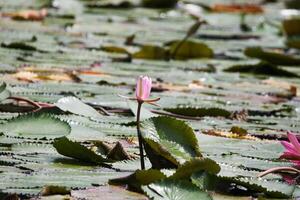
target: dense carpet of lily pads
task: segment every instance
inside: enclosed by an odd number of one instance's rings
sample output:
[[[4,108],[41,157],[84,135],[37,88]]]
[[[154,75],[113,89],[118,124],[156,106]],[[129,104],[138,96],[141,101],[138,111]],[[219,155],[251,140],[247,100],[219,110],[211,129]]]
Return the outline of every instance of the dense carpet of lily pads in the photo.
[[[300,20],[299,1],[260,1],[182,0],[178,2],[171,0],[0,0],[0,199],[149,199],[160,200],[164,199],[195,200],[291,199],[300,197],[299,176],[299,144],[296,139],[300,134],[300,100],[299,96],[300,80]],[[142,141],[145,152],[145,170],[141,170],[139,145]],[[141,75],[151,77],[152,83],[147,79],[143,91],[136,82]],[[287,174],[280,171],[264,172],[270,169],[284,169],[294,169]],[[141,138],[140,142],[137,136],[137,126]],[[143,101],[140,112],[136,110]],[[140,122],[135,119],[140,114]]]

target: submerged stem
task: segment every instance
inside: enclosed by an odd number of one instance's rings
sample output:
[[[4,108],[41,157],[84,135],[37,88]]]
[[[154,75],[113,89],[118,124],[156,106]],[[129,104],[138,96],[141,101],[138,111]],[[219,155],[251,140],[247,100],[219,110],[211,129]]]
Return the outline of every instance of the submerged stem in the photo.
[[[141,165],[141,169],[144,170],[145,168],[144,158],[143,145],[143,141],[140,129],[140,119],[141,107],[143,102],[138,101],[137,116],[136,122],[137,124],[137,132],[139,144],[140,158]]]

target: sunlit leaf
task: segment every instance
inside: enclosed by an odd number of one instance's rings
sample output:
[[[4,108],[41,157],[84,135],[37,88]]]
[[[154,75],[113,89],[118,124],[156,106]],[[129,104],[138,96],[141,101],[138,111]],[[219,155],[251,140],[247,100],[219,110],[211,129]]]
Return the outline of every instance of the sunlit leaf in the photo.
[[[71,129],[68,123],[62,121],[50,115],[46,114],[28,114],[24,115],[9,120],[5,123],[0,125],[0,131],[9,136],[18,136],[28,138],[55,138],[70,134]]]
[[[102,116],[99,112],[92,107],[84,103],[77,98],[75,97],[66,97],[59,99],[55,104],[57,107],[64,111],[79,115],[85,116],[88,117],[93,117],[98,118]]]

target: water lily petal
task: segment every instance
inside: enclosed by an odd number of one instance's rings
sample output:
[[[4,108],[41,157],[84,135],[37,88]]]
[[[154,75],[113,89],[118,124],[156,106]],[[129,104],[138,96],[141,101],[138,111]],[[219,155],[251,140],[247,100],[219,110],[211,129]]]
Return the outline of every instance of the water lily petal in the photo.
[[[290,160],[299,160],[300,162],[300,154],[296,154],[291,152],[285,152],[279,157],[282,158]]]
[[[139,77],[136,84],[136,97],[138,98],[142,96],[142,91],[143,93],[142,88],[142,77]]]
[[[300,145],[296,136],[296,135],[290,132],[288,132],[287,135],[289,140],[293,145],[294,147],[297,151],[298,152],[300,153]]]
[[[296,154],[298,153],[294,146],[292,146],[294,145],[286,141],[281,141],[281,143],[285,148],[286,150],[292,152]]]

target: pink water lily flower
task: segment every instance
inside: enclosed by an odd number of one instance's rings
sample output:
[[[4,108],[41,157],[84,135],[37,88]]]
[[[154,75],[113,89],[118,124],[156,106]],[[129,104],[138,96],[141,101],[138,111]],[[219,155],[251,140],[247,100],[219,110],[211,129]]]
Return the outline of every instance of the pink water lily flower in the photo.
[[[142,101],[148,99],[150,95],[151,92],[152,82],[151,78],[150,78],[146,76],[140,76],[137,81],[136,88],[136,97],[137,99]]]
[[[135,97],[128,97],[120,95],[118,96],[132,100],[135,100],[139,102],[140,103],[147,103],[155,105],[157,104],[153,103],[157,101],[161,98],[149,99],[151,91],[152,85],[152,81],[150,77],[146,76],[139,76],[137,80],[136,86]]]
[[[287,134],[289,141],[290,142],[284,141],[282,141],[281,143],[285,148],[285,152],[279,157],[285,159],[292,160],[290,161],[297,165],[297,167],[300,167],[300,144],[295,134],[288,132]]]
[[[296,165],[292,167],[289,166],[285,167],[274,167],[266,170],[258,174],[258,177],[262,177],[267,175],[271,173],[280,172],[290,172],[294,174],[294,176],[296,172],[296,177],[298,177],[300,173],[300,144],[296,136],[296,135],[291,132],[288,132],[287,135],[289,142],[285,141],[281,141],[281,143],[285,148],[285,149],[284,153],[279,157],[289,160]],[[282,177],[289,183],[287,184],[294,184],[298,181],[292,177],[286,176]]]
[[[155,105],[157,104],[153,103],[157,101],[161,98],[149,99],[151,91],[152,85],[152,81],[150,77],[146,76],[139,76],[137,80],[135,93],[135,97],[128,97],[120,95],[118,96],[131,100],[136,100],[138,104],[137,109],[136,115],[137,133],[138,138],[140,155],[141,167],[142,170],[145,169],[144,152],[144,142],[142,134],[141,135],[140,124],[141,109],[143,102]]]

